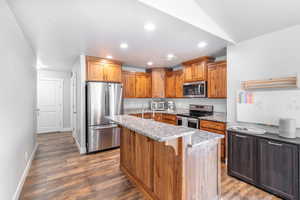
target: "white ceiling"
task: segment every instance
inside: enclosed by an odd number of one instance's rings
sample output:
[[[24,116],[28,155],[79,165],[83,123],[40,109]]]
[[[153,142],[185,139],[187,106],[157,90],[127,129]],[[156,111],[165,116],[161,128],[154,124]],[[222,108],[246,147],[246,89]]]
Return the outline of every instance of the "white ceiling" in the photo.
[[[300,0],[183,0],[139,0],[140,2],[164,12],[172,16],[182,20],[228,41],[236,43],[262,35],[292,26],[300,24]]]
[[[205,55],[224,55],[224,48],[228,42],[191,25],[168,15],[155,9],[148,7],[135,0],[28,0],[10,0],[9,3],[26,35],[31,42],[41,63],[53,70],[70,70],[75,59],[81,54],[103,57],[109,54],[128,65],[145,67],[148,61],[154,62],[153,67],[166,67],[176,65],[186,60]],[[143,27],[145,22],[153,22],[157,27],[156,31],[152,32],[146,32]],[[201,41],[206,41],[209,45],[203,49],[199,49],[196,44]],[[173,61],[166,61],[166,55],[171,52],[177,56]],[[127,42],[130,47],[126,50],[121,50],[119,46],[121,42]]]
[[[199,5],[201,9],[205,12],[215,21],[219,24],[221,28],[231,36],[237,42],[249,39],[268,33],[299,24],[300,24],[300,0],[228,0],[224,1],[216,0],[195,0]]]

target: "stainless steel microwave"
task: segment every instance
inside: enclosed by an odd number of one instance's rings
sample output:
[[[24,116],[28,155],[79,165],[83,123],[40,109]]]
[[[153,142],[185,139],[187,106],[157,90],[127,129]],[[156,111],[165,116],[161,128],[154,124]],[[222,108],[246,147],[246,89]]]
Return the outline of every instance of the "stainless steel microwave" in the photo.
[[[184,83],[183,88],[183,96],[186,97],[203,97],[201,98],[207,97],[207,88],[206,81],[200,81],[198,82]]]

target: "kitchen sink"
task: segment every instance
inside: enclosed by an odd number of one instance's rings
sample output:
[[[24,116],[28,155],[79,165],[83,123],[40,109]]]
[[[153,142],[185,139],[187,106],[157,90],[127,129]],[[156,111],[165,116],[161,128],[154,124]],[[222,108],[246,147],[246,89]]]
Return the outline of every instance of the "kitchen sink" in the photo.
[[[250,127],[240,126],[233,126],[228,129],[229,130],[244,132],[252,134],[258,135],[266,133],[266,130],[259,128]]]

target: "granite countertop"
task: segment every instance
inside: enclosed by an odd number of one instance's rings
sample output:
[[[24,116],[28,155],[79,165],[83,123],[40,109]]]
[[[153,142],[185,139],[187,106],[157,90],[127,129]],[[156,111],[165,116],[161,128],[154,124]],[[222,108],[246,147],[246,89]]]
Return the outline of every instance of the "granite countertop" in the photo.
[[[209,116],[199,117],[200,120],[206,120],[210,121],[221,122],[226,123],[227,121],[227,114],[224,112],[214,112],[213,115]]]
[[[194,147],[208,142],[213,140],[220,139],[225,136],[221,135],[196,129],[168,124],[160,122],[155,121],[150,119],[144,119],[128,115],[118,115],[107,118],[118,124],[143,135],[157,141],[162,142],[174,139],[185,136],[192,135],[190,147]]]
[[[188,146],[193,147],[194,147],[205,144],[212,141],[213,140],[218,140],[224,138],[224,135],[213,133],[206,131],[194,129],[197,131],[192,135],[192,141],[190,145]]]
[[[253,123],[239,122],[229,122],[231,123],[227,123],[227,130],[231,130],[232,131],[254,136],[262,138],[271,139],[284,142],[300,145],[300,138],[296,138],[292,139],[282,137],[278,135],[279,133],[279,128],[276,126],[271,126]],[[267,132],[264,134],[256,134],[250,133],[246,131],[240,130],[237,131],[230,128],[234,126],[240,126],[248,128],[256,128],[263,129]],[[300,129],[297,129],[297,131],[296,135],[300,136]]]
[[[126,115],[118,115],[107,118],[118,124],[131,130],[157,141],[162,142],[174,139],[185,136],[191,135],[195,133],[195,130],[189,128],[178,126],[176,126],[164,123],[159,122],[149,119],[144,119],[132,116]]]

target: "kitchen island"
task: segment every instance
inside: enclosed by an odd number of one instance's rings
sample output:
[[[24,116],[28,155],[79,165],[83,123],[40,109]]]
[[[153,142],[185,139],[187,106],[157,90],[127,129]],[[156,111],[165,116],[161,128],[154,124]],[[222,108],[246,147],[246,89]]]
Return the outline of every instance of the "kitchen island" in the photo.
[[[120,165],[121,169],[127,176],[144,194],[148,199],[163,200],[210,200],[220,199],[220,139],[224,136],[204,131],[171,125],[147,119],[143,119],[127,115],[119,115],[108,118],[116,123],[122,128],[121,139],[121,158]]]

